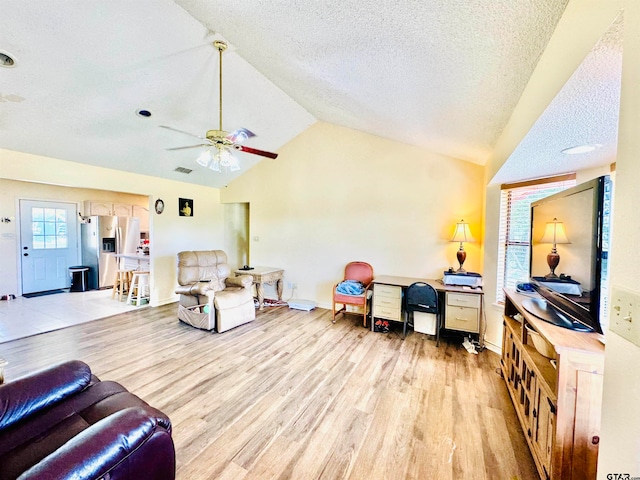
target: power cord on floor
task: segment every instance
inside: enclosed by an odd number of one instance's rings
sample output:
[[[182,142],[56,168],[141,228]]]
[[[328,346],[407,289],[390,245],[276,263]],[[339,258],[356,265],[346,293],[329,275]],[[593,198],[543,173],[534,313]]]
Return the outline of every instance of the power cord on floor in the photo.
[[[295,285],[291,287],[291,296],[287,299],[284,301],[287,302],[287,303],[294,298],[298,298],[294,296],[295,292],[296,292],[297,286],[295,286]]]

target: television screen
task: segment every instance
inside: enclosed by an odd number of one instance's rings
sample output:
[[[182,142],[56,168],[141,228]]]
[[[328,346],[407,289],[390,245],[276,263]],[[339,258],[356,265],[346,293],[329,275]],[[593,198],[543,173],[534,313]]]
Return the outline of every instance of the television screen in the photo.
[[[530,262],[531,282],[544,301],[528,302],[531,313],[565,328],[603,333],[602,322],[606,317],[606,291],[611,189],[609,177],[604,176],[558,193],[533,203],[531,209],[531,253]]]

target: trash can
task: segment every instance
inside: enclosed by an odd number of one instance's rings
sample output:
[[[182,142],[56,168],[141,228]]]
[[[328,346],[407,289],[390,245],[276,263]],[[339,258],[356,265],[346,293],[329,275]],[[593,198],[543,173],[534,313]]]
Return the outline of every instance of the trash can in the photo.
[[[83,266],[73,266],[69,268],[69,272],[71,279],[70,292],[83,292],[88,290],[88,274],[91,267]]]

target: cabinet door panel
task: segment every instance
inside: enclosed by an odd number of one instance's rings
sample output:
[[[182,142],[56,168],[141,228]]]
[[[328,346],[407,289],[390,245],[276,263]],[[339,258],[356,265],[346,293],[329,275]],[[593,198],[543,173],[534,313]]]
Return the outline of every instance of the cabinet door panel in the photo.
[[[119,216],[132,216],[132,207],[131,205],[121,204],[113,204],[113,209],[114,215]]]

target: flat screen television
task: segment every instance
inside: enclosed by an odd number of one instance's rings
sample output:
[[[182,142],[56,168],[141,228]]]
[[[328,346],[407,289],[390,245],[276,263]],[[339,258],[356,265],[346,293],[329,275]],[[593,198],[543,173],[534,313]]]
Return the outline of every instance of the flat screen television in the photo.
[[[607,306],[608,263],[611,198],[611,182],[608,176],[603,176],[531,203],[531,230],[530,283],[541,298],[528,298],[523,304],[526,310],[539,318],[562,327],[582,331],[594,331],[602,334],[606,330]],[[556,268],[553,252],[555,246],[559,260]],[[560,232],[560,224],[565,228]]]

